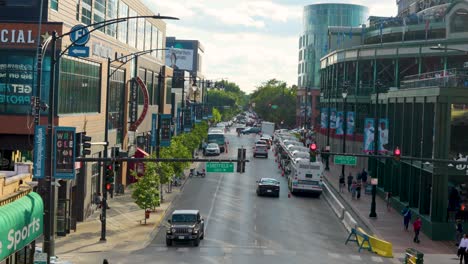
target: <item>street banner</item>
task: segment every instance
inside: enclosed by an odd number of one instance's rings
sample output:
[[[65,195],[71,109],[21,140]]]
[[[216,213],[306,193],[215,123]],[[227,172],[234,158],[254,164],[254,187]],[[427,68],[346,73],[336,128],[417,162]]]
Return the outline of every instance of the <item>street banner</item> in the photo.
[[[186,107],[183,111],[183,124],[184,132],[190,132],[192,128],[192,114],[191,107]]]
[[[372,118],[365,118],[364,123],[364,138],[363,140],[364,144],[363,151],[367,153],[373,152],[374,148],[374,119]]]
[[[171,136],[171,126],[172,116],[169,114],[163,114],[159,115],[159,120],[160,136],[160,141],[159,146],[165,147],[170,146]]]
[[[328,128],[328,108],[321,108],[321,128]]]
[[[346,134],[349,135],[353,135],[355,130],[355,112],[347,112],[347,121]]]
[[[33,178],[37,179],[41,179],[45,177],[45,159],[46,137],[46,127],[41,125],[37,125],[35,128],[34,141],[34,159],[33,174]]]
[[[181,127],[181,109],[179,108],[177,108],[176,119],[176,123],[175,130],[176,130],[175,134],[178,135],[180,133]]]
[[[75,179],[75,138],[76,134],[75,131],[75,127],[55,127],[54,134],[54,141],[53,139],[54,147],[53,157],[54,161],[54,177],[57,179]]]
[[[343,129],[344,123],[344,113],[342,111],[338,111],[340,112],[337,112],[336,124],[335,125],[336,130],[335,134],[338,135],[343,135],[344,133]]]
[[[152,114],[151,129],[151,145],[152,147],[156,147],[157,145],[157,121],[158,115],[155,113]]]
[[[381,118],[380,120],[379,118],[378,131],[379,132],[378,145],[379,149],[378,150],[379,153],[384,153],[388,152],[387,148],[389,135],[388,126],[388,118]]]
[[[330,108],[330,124],[329,124],[331,129],[336,129],[337,113],[337,112],[336,108]]]

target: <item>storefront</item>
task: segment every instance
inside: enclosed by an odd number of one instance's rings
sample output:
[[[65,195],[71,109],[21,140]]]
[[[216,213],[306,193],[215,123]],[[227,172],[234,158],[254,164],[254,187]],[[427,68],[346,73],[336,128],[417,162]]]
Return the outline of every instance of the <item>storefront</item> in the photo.
[[[0,206],[0,264],[31,264],[35,261],[33,259],[35,248],[35,240],[43,234],[43,216],[44,210],[42,198],[37,193],[31,192],[23,197],[4,205]]]

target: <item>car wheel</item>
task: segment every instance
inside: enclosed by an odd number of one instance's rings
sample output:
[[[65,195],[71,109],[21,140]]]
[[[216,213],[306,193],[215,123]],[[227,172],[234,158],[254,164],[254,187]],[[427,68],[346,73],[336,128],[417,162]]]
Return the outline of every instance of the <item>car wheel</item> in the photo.
[[[197,238],[193,241],[193,245],[196,247],[198,247],[200,242],[200,238]]]
[[[264,156],[267,158],[268,158],[268,155]]]
[[[200,235],[200,240],[203,240],[204,238],[204,230],[201,236]]]
[[[278,192],[276,195],[277,199],[278,198],[280,197],[280,193]]]
[[[172,240],[171,239],[167,239],[166,237],[166,245],[168,246],[172,246]]]

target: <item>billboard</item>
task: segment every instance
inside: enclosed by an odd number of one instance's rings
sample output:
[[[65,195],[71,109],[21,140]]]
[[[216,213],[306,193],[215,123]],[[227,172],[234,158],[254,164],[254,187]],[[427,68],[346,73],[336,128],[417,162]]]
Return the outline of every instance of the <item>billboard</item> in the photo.
[[[365,118],[364,131],[364,152],[368,153],[370,152],[374,152],[374,143],[375,133],[374,118]],[[378,152],[383,153],[388,151],[387,147],[389,135],[388,126],[388,118],[380,118],[378,125]]]
[[[344,113],[342,111],[338,111],[336,117],[335,127],[336,131],[336,135],[343,135],[344,133],[343,129],[344,127]]]
[[[53,154],[55,169],[54,168],[55,173],[54,177],[58,179],[75,179],[75,138],[76,134],[75,127],[56,127],[54,131],[54,156]]]
[[[183,70],[192,71],[193,69],[193,50],[191,49],[186,49],[172,48],[166,52],[166,56],[165,61],[166,65],[174,69],[175,70]]]
[[[336,108],[330,108],[330,124],[329,124],[331,129],[336,129],[337,113],[337,112]]]
[[[355,112],[347,112],[347,123],[346,134],[349,135],[353,135],[355,130]]]
[[[328,108],[321,108],[321,128],[328,128]]]

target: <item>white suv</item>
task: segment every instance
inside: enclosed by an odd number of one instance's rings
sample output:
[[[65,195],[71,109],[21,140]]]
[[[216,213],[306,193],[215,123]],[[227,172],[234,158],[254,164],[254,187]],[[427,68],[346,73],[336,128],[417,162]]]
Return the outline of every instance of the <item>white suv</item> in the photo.
[[[262,156],[268,158],[268,145],[264,144],[256,144],[254,148],[253,157]]]

